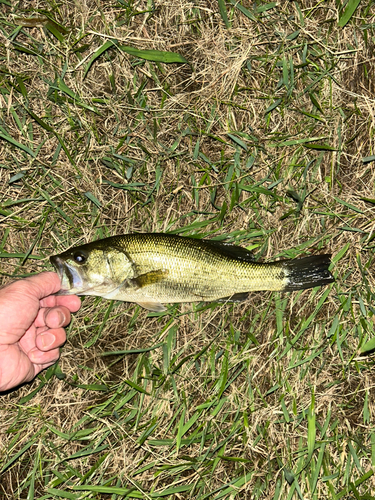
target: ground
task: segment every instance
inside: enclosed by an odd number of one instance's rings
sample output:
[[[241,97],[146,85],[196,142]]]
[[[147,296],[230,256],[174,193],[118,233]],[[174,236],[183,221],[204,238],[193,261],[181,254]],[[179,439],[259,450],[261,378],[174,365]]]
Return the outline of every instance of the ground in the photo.
[[[0,154],[1,282],[52,269],[47,258],[74,245],[111,235],[132,232],[167,232],[222,240],[248,247],[260,261],[331,252],[334,285],[294,293],[254,293],[244,304],[172,304],[165,313],[149,313],[136,305],[84,297],[81,311],[74,316],[58,363],[29,384],[1,396],[0,492],[4,498],[41,498],[300,499],[369,499],[375,490],[374,361],[373,253],[374,243],[374,43],[375,9],[371,1],[325,2],[175,1],[1,1],[1,8]]]

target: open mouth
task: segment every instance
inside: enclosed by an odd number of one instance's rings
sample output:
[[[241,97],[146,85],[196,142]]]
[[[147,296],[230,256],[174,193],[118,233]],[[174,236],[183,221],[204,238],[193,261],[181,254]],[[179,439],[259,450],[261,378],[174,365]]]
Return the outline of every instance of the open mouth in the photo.
[[[75,293],[82,289],[82,280],[79,274],[75,269],[70,266],[58,256],[51,256],[50,259],[51,264],[54,266],[56,271],[59,276],[61,283],[61,289],[59,293],[60,295],[64,294]]]
[[[49,260],[50,260],[51,264],[54,266],[57,273],[59,275],[60,281],[62,281],[64,269],[63,263],[59,257],[57,256],[51,256]]]

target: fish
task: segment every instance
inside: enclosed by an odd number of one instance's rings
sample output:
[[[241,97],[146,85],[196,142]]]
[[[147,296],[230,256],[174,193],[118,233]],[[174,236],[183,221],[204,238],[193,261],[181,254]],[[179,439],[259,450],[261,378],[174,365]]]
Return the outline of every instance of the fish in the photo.
[[[323,286],[335,281],[329,269],[331,254],[312,255],[296,259],[262,262],[255,261],[253,254],[246,248],[228,243],[164,233],[131,233],[114,236],[71,248],[60,254],[51,256],[50,260],[61,280],[60,296],[73,294],[98,296],[108,299],[135,303],[150,311],[161,312],[166,310],[165,303],[177,303],[201,301],[245,301],[251,292],[264,290],[285,292]]]

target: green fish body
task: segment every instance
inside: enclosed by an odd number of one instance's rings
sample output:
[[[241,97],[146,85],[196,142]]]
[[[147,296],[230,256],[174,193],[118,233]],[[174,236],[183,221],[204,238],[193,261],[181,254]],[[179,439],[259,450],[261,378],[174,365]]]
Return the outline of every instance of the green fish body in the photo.
[[[226,300],[243,300],[252,291],[270,290],[275,291],[289,291],[325,285],[335,280],[329,271],[330,255],[309,256],[304,258],[266,263],[255,262],[250,252],[244,248],[224,243],[166,234],[152,233],[115,236],[72,248],[61,254],[50,258],[61,279],[61,294],[95,295],[110,299],[134,302],[152,311],[165,311],[164,303]]]

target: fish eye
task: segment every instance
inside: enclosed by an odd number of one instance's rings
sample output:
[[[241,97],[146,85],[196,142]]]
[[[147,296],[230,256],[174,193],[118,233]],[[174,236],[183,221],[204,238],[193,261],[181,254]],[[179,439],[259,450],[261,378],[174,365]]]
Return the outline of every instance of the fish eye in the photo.
[[[79,264],[83,264],[87,259],[86,253],[85,255],[82,251],[77,251],[73,254],[73,258],[75,262]]]

